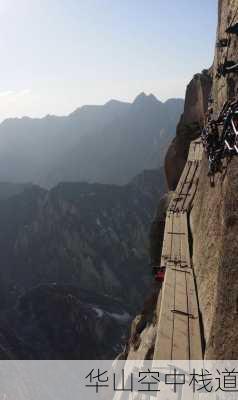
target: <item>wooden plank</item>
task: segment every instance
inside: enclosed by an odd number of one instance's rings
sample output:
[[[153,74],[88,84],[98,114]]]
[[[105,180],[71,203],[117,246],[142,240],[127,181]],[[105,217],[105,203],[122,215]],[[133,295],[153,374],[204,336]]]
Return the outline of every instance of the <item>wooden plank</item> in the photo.
[[[187,209],[185,210],[190,211],[191,208],[193,203],[194,197],[195,196],[198,184],[198,182],[200,170],[199,166],[200,166],[199,162],[197,161],[195,165],[194,174],[193,178],[192,179],[193,183],[192,184],[189,192],[190,194],[189,198],[187,198],[184,204],[184,209]]]
[[[184,182],[186,181],[190,168],[190,164],[188,163],[186,163],[183,172],[181,176],[175,192],[174,193],[169,205],[169,207],[168,209],[174,212],[176,211],[177,205],[179,205],[179,204],[181,200],[179,200],[181,196],[183,189]]]
[[[185,162],[187,163],[185,165],[183,171],[181,175],[178,183],[176,189],[176,193],[180,194],[179,193],[180,191],[184,181],[186,180],[186,177],[189,171],[189,167],[190,167],[189,163]]]
[[[194,162],[198,160],[199,156],[199,148],[197,145],[196,148],[194,156],[194,161],[193,159]]]
[[[188,227],[187,222],[188,224],[187,217],[187,213],[183,213],[181,216],[181,229],[185,234],[181,239],[181,264],[182,268],[186,266],[188,267],[186,268],[191,268],[190,252],[189,248],[188,233]]]
[[[179,188],[180,189],[180,193],[182,193],[182,188],[187,179],[188,173],[189,175],[190,168],[192,163],[191,162],[187,162],[184,169],[185,172],[182,177]]]
[[[195,159],[195,152],[196,144],[193,142],[191,142],[188,155],[188,159],[186,160],[190,161],[194,161]]]
[[[198,315],[198,307],[193,274],[192,269],[186,268],[183,273],[179,264],[168,261],[162,292],[157,337],[155,347],[154,359],[202,359],[200,329]],[[178,255],[181,250],[181,259],[185,255],[190,261],[190,257],[187,237],[187,220],[185,214],[173,214],[173,232],[185,233],[185,235],[170,235],[173,237],[172,248],[172,257]]]
[[[184,167],[183,171],[181,175],[175,191],[179,196],[179,194],[181,191],[182,185],[183,187],[183,183],[186,179],[189,172],[190,164],[192,163],[186,162],[185,166]]]
[[[186,198],[183,204],[183,209],[187,212],[190,210],[192,202],[197,185],[196,179],[197,167],[197,163],[193,163],[193,167],[191,171],[190,182],[190,184],[188,188],[187,187],[188,193],[189,194]]]
[[[173,197],[170,203],[166,219],[162,256],[161,262],[166,262],[166,268],[165,279],[163,285],[161,298],[157,337],[155,346],[154,359],[202,359],[202,350],[197,298],[194,275],[191,264],[189,244],[187,212],[190,208],[197,188],[198,178],[200,170],[200,161],[203,155],[203,148],[200,141],[193,141],[190,146],[188,159]]]
[[[187,306],[186,278],[186,273],[181,270],[182,261],[182,242],[185,236],[183,235],[177,235],[174,238],[174,244],[173,251],[174,258],[178,258],[179,263],[176,267],[176,275],[175,282],[176,280],[175,293],[175,306],[173,310],[170,311],[174,313],[174,327],[173,340],[172,359],[188,359],[189,357],[188,325]],[[185,233],[185,226],[186,220],[184,220],[184,215],[181,213],[175,215],[174,226],[174,232]]]
[[[173,213],[169,213],[168,230],[166,231],[167,245],[167,258],[169,259],[171,258],[172,246],[172,240],[171,235],[170,235],[167,233],[173,231],[174,218],[174,214]]]
[[[166,233],[169,232],[172,230],[172,226],[173,216],[171,213],[167,213],[166,218],[164,233],[164,237],[163,244],[161,262],[161,266],[165,266],[166,262],[167,259],[170,258],[171,252],[171,237]]]
[[[199,144],[198,147],[196,157],[196,161],[201,161],[201,147]]]
[[[189,149],[187,161],[193,161],[193,151],[192,144],[191,142]]]
[[[189,301],[188,306],[188,313],[194,317],[189,318],[189,331],[190,353],[190,360],[201,360],[203,357],[202,353],[201,334],[199,316],[197,298],[195,287],[194,276],[193,274],[189,275],[187,273],[186,278],[187,279],[188,297]]]
[[[201,160],[202,159],[203,151],[203,147],[201,141],[202,140],[196,140],[192,142],[191,142],[188,155],[188,160],[193,162],[197,160]]]
[[[173,311],[174,315],[174,331],[173,338],[172,359],[181,360],[189,359],[189,338],[188,331],[189,333],[188,317],[187,313],[188,313],[187,301],[186,272],[176,271],[176,276],[175,299],[175,306]]]
[[[192,163],[186,184],[184,186],[184,193],[187,195],[184,200],[180,205],[180,211],[188,211],[189,207],[190,207],[192,192],[192,188],[195,176],[196,176],[197,164],[196,162]]]
[[[165,274],[165,278],[163,286],[162,293],[160,309],[160,313],[158,323],[158,329],[156,341],[155,345],[154,360],[171,360],[172,354],[172,344],[174,327],[174,315],[171,311],[174,307],[175,293],[175,289],[176,281],[175,283],[176,272],[172,268],[168,268]]]
[[[181,235],[176,234],[172,234],[171,237],[171,242],[172,240],[171,247],[171,259],[175,261],[180,262],[181,260]],[[173,219],[172,233],[173,232],[177,233],[181,232],[180,223],[180,215],[174,214]]]
[[[197,146],[195,141],[194,143],[193,141],[193,161],[195,161],[196,157]]]
[[[197,186],[198,182],[197,179],[196,179],[191,187],[190,195],[189,198],[187,198],[184,204],[184,208],[189,212],[191,209],[193,205],[193,201],[197,190]]]
[[[198,161],[201,161],[203,157],[203,147],[202,143],[200,143],[199,148],[199,154]]]
[[[199,159],[197,160],[201,161],[203,156],[203,146],[201,141],[200,140],[199,147]]]

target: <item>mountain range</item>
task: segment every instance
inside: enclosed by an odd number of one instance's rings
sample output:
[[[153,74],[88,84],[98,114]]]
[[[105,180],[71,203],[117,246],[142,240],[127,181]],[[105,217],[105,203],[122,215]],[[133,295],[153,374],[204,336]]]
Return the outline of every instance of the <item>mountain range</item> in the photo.
[[[52,187],[63,181],[82,181],[115,184],[126,184],[135,176],[146,169],[153,169],[162,166],[165,153],[170,142],[175,133],[175,128],[183,108],[184,101],[180,99],[170,99],[163,103],[154,96],[141,93],[132,104],[118,101],[112,100],[101,106],[83,106],[67,116],[62,117],[49,115],[40,119],[24,117],[19,119],[7,119],[0,124],[0,181],[17,183],[28,182],[38,184],[44,187]]]
[[[0,250],[1,258],[0,281],[0,342],[6,350],[2,356],[8,358],[106,358],[115,357],[121,350],[121,346],[125,340],[131,318],[142,304],[143,298],[150,284],[152,277],[149,266],[149,230],[158,199],[165,190],[164,171],[160,170],[146,170],[136,177],[126,186],[72,182],[62,182],[50,190],[29,184],[0,183]],[[104,338],[110,336],[106,344]]]
[[[0,126],[0,248],[1,259],[0,280],[0,358],[51,359],[113,358],[121,351],[127,336],[131,320],[140,307],[152,281],[152,276],[149,265],[149,234],[151,222],[159,199],[166,190],[163,160],[183,108],[183,99],[171,99],[163,103],[153,96],[141,93],[132,104],[112,100],[102,106],[84,106],[65,117],[49,116],[39,119],[27,118],[5,120]]]

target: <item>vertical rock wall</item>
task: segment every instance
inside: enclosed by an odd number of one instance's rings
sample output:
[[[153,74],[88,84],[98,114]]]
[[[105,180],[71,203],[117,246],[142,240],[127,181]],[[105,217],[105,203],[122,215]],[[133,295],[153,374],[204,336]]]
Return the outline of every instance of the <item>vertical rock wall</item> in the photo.
[[[184,112],[177,127],[176,136],[169,148],[165,158],[165,169],[168,186],[170,190],[174,190],[176,187],[186,162],[189,148],[190,142],[198,137],[200,133],[200,129],[203,125],[204,121],[204,117],[208,104],[208,100],[211,90],[212,81],[211,76],[211,71],[204,70],[201,74],[196,74],[187,87],[185,101]]]
[[[202,163],[198,189],[193,209],[190,216],[190,221],[193,243],[193,263],[196,277],[199,302],[205,342],[205,357],[212,359],[238,359],[238,210],[238,157],[232,159],[230,163],[224,163],[222,174],[217,174],[214,187],[210,187],[210,182],[207,175],[208,167],[205,156]],[[213,67],[208,71],[195,75],[187,88],[184,112],[178,125],[176,136],[168,150],[165,161],[165,168],[169,190],[175,189],[186,161],[190,142],[199,136],[208,104],[208,99],[211,92],[214,100],[214,111],[219,112],[225,100],[237,96],[238,84],[238,75],[231,74],[224,78],[217,79],[217,67],[226,57],[238,62],[238,38],[232,36],[229,51],[216,48]],[[153,292],[151,298],[142,314],[136,318],[132,326],[132,334],[123,358],[151,358],[156,334],[159,309],[156,300],[161,288],[157,287]],[[225,30],[232,20],[238,23],[238,0],[218,0],[218,18],[217,39],[226,37]],[[154,222],[151,233],[151,249],[153,262],[158,262],[160,255],[160,246],[163,228],[163,224],[158,217]]]
[[[194,207],[191,214],[191,225],[193,236],[193,259],[196,276],[200,308],[203,322],[205,339],[205,357],[215,359],[238,359],[238,353],[238,238],[238,158],[233,158],[229,164],[225,162],[222,174],[217,174],[214,188],[211,187],[207,175],[207,162],[204,156],[198,190]],[[228,58],[238,62],[238,42],[237,37],[232,36],[229,51],[216,48],[214,60],[212,95],[214,99],[214,112],[219,112],[225,100],[237,95],[238,81],[238,75],[233,74],[217,79],[217,67],[228,54]],[[234,22],[238,22],[238,0],[219,0],[217,39],[226,37],[225,30],[235,16]]]

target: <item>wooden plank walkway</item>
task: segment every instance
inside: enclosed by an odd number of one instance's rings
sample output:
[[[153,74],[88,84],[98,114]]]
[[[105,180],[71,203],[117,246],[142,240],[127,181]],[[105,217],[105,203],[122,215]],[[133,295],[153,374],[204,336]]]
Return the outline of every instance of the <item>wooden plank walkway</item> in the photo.
[[[192,206],[198,183],[199,173],[203,152],[202,144],[198,139],[191,143],[187,162],[167,211],[161,261],[161,265],[166,267],[165,277],[162,290],[160,310],[158,322],[158,328],[154,354],[154,360],[187,360],[202,359],[202,354],[201,337],[198,305],[193,268],[192,268],[189,245],[188,222],[188,214]]]

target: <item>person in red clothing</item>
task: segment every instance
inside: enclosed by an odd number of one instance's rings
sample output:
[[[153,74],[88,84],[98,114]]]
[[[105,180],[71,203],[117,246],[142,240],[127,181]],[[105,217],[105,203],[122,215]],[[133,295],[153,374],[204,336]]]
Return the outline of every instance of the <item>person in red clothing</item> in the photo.
[[[159,282],[163,282],[164,281],[165,273],[166,268],[164,267],[159,267],[159,268],[155,274],[155,280]]]

